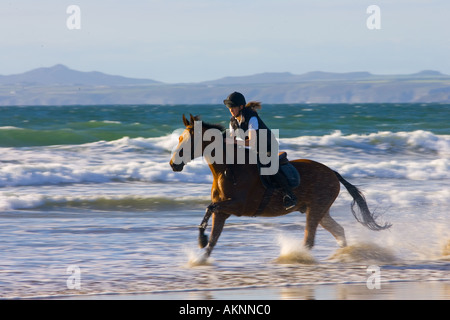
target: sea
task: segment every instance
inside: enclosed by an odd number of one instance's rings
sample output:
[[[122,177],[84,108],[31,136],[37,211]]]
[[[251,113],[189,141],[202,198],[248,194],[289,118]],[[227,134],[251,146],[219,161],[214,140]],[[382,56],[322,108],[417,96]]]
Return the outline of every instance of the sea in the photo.
[[[306,215],[297,212],[274,218],[231,216],[211,257],[205,261],[197,244],[198,228],[210,199],[212,175],[204,159],[199,158],[186,165],[182,172],[173,172],[168,162],[183,128],[182,115],[200,115],[203,121],[228,126],[230,112],[222,105],[104,105],[82,106],[0,106],[0,299],[83,297],[98,295],[144,294],[150,298],[172,293],[196,299],[207,299],[218,290],[233,290],[232,298],[256,288],[260,298],[275,298],[264,295],[265,289],[277,288],[281,294],[275,299],[312,298],[292,294],[303,287],[336,284],[359,284],[368,292],[393,282],[440,283],[434,297],[450,300],[450,104],[264,104],[258,114],[270,128],[279,130],[280,149],[286,151],[290,160],[304,158],[318,161],[337,171],[347,180],[361,189],[379,222],[391,222],[392,228],[382,231],[372,231],[357,223],[350,210],[351,198],[343,186],[330,214],[345,230],[349,247],[340,248],[331,234],[319,227],[314,248],[309,252],[302,247]]]

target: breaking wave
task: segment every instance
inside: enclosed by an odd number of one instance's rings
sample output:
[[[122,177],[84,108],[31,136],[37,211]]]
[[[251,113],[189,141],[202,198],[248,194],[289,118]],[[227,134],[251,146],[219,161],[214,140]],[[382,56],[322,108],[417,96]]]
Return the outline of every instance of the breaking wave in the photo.
[[[418,130],[410,132],[395,132],[385,131],[367,134],[356,134],[344,135],[341,131],[337,130],[331,134],[320,136],[306,136],[280,139],[282,143],[289,147],[311,147],[334,148],[338,147],[343,148],[358,149],[365,152],[402,153],[406,151],[420,153],[427,152],[435,154],[446,155],[450,154],[450,135],[436,135],[431,132],[422,130]]]
[[[0,187],[13,186],[83,183],[102,183],[116,181],[172,182],[176,181],[200,183],[211,183],[211,175],[208,167],[203,160],[197,159],[189,164],[183,172],[174,174],[168,164],[170,152],[177,142],[178,132],[155,138],[131,138],[125,137],[112,141],[99,141],[80,145],[62,146],[54,146],[43,148],[1,148],[2,156],[0,171]],[[280,148],[292,149],[290,158],[295,160],[299,149],[323,147],[331,149],[322,152],[338,155],[351,149],[365,152],[373,150],[384,151],[393,149],[407,151],[437,153],[441,155],[450,154],[450,135],[435,135],[430,132],[422,131],[391,133],[393,132],[383,132],[365,135],[345,135],[337,131],[332,134],[319,137],[312,136],[282,139]],[[444,156],[419,162],[415,157],[405,159],[388,157],[385,152],[382,158],[376,155],[359,160],[356,156],[352,162],[336,161],[332,158],[325,164],[347,177],[370,177],[420,180],[425,179],[450,179],[450,158]],[[343,152],[340,148],[346,148]]]
[[[193,209],[197,208],[202,210],[210,201],[209,196],[187,196],[175,197],[153,196],[142,196],[122,195],[110,196],[106,195],[82,196],[49,196],[37,194],[21,195],[15,195],[0,193],[0,210],[41,209],[47,210],[61,208],[83,209],[98,210],[121,211],[127,211],[131,210],[136,211],[145,210],[143,211],[156,210],[173,210],[186,208]]]

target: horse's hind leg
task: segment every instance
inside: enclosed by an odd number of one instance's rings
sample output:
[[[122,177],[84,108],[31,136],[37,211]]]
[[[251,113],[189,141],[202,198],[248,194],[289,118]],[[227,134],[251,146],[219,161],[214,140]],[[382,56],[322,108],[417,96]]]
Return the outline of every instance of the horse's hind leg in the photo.
[[[328,210],[320,222],[320,225],[334,236],[340,247],[344,247],[347,245],[345,235],[344,228],[333,219],[330,215]]]
[[[309,207],[306,211],[306,225],[304,235],[304,246],[309,249],[313,249],[314,243],[316,232],[318,225],[327,209],[318,207],[313,208]]]

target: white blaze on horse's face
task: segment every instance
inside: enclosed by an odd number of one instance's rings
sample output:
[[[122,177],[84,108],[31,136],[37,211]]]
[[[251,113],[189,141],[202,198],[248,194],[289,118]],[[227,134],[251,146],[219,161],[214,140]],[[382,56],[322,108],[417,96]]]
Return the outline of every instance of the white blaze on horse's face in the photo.
[[[192,160],[191,154],[192,146],[192,136],[190,130],[193,128],[186,128],[183,132],[179,137],[179,141],[177,146],[173,151],[172,157],[170,163],[171,166],[174,171],[182,171],[185,164],[186,164]]]

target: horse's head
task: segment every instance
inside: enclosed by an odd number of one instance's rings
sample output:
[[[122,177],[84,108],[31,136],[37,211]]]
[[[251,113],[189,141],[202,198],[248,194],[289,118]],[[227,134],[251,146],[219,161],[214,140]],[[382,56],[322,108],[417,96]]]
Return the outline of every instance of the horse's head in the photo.
[[[170,165],[174,171],[178,172],[183,170],[185,164],[186,164],[194,158],[194,126],[195,122],[199,120],[199,116],[193,117],[195,116],[190,115],[190,121],[187,120],[183,113],[183,122],[186,128],[183,132],[179,137],[179,142],[173,153],[170,161]]]
[[[175,171],[182,171],[186,164],[195,158],[205,156],[207,163],[223,163],[224,145],[223,135],[225,129],[219,124],[211,124],[200,121],[200,117],[190,115],[190,119],[189,122],[183,114],[183,122],[186,128],[185,129],[179,138],[179,142],[172,155],[170,162],[171,167]]]

